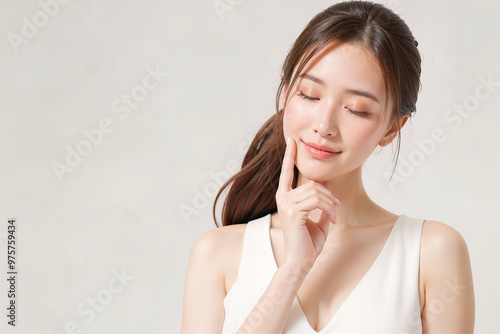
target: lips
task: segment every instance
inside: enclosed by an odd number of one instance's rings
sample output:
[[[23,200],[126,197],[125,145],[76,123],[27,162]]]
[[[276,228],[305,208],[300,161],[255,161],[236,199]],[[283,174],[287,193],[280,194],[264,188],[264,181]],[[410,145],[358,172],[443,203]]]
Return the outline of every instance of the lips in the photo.
[[[337,151],[329,147],[324,145],[320,145],[313,142],[302,142],[306,145],[318,150],[331,153],[340,153],[340,151]]]

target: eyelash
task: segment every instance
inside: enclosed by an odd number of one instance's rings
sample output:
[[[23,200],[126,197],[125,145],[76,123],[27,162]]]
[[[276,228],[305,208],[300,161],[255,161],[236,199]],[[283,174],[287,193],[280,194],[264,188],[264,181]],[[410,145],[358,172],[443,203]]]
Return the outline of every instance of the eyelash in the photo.
[[[314,98],[306,95],[300,91],[298,92],[298,96],[299,96],[305,100],[310,101],[315,100],[319,100],[318,98]]]
[[[318,98],[314,98],[307,95],[306,95],[300,91],[297,94],[298,96],[307,101],[310,101],[319,100]],[[345,108],[346,109],[353,114],[356,115],[363,117],[369,116],[369,113],[367,112],[363,112],[355,111],[351,109]]]

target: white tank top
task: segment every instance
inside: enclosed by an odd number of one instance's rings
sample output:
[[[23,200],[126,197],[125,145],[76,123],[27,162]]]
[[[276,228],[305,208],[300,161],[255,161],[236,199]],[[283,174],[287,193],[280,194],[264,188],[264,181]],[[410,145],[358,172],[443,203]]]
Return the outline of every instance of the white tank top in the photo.
[[[313,330],[296,297],[293,303],[282,334],[422,334],[420,311],[418,281],[421,232],[424,220],[399,215],[382,250],[366,274],[356,286],[327,325],[319,332]],[[266,290],[277,268],[271,245],[270,232],[271,214],[248,222],[245,232],[241,258],[237,277],[232,287],[224,299],[225,317],[222,334],[235,334],[253,309]],[[252,321],[257,323],[262,320],[257,316]],[[266,314],[266,309],[262,309],[260,314]]]

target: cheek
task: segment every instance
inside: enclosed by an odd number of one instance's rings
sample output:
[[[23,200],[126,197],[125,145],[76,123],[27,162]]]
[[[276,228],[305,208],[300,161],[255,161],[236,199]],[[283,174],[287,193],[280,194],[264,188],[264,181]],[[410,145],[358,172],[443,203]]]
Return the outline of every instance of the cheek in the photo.
[[[352,148],[360,154],[367,155],[371,154],[378,144],[380,135],[380,128],[379,124],[369,124],[369,123],[361,125],[359,124],[346,124],[342,132],[343,139],[346,144]]]
[[[289,102],[284,112],[283,121],[283,128],[285,137],[292,135],[301,128],[306,125],[310,117],[305,110],[296,104]]]

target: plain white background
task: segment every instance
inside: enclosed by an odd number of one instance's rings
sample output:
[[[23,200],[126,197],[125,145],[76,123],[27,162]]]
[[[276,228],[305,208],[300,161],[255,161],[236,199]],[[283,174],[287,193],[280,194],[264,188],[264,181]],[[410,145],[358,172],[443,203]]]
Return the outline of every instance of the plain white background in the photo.
[[[0,6],[0,200],[0,240],[2,277],[6,276],[7,218],[17,219],[17,327],[6,326],[7,297],[5,279],[1,278],[2,333],[65,333],[179,333],[184,282],[190,249],[198,237],[215,226],[212,217],[213,200],[220,184],[238,169],[252,137],[273,112],[281,64],[296,37],[314,15],[334,2],[330,1],[269,1],[221,0],[227,11],[218,12],[212,0],[185,1],[73,0],[64,4],[50,0],[1,1]],[[499,193],[500,105],[500,4],[495,1],[464,1],[396,0],[382,2],[402,16],[413,31],[423,57],[422,87],[415,117],[405,125],[398,168],[390,184],[384,175],[392,171],[393,144],[367,160],[363,171],[365,186],[376,202],[397,214],[442,221],[459,231],[467,241],[472,263],[476,297],[476,333],[500,333],[500,230]],[[439,133],[440,142],[434,141],[432,133]]]

